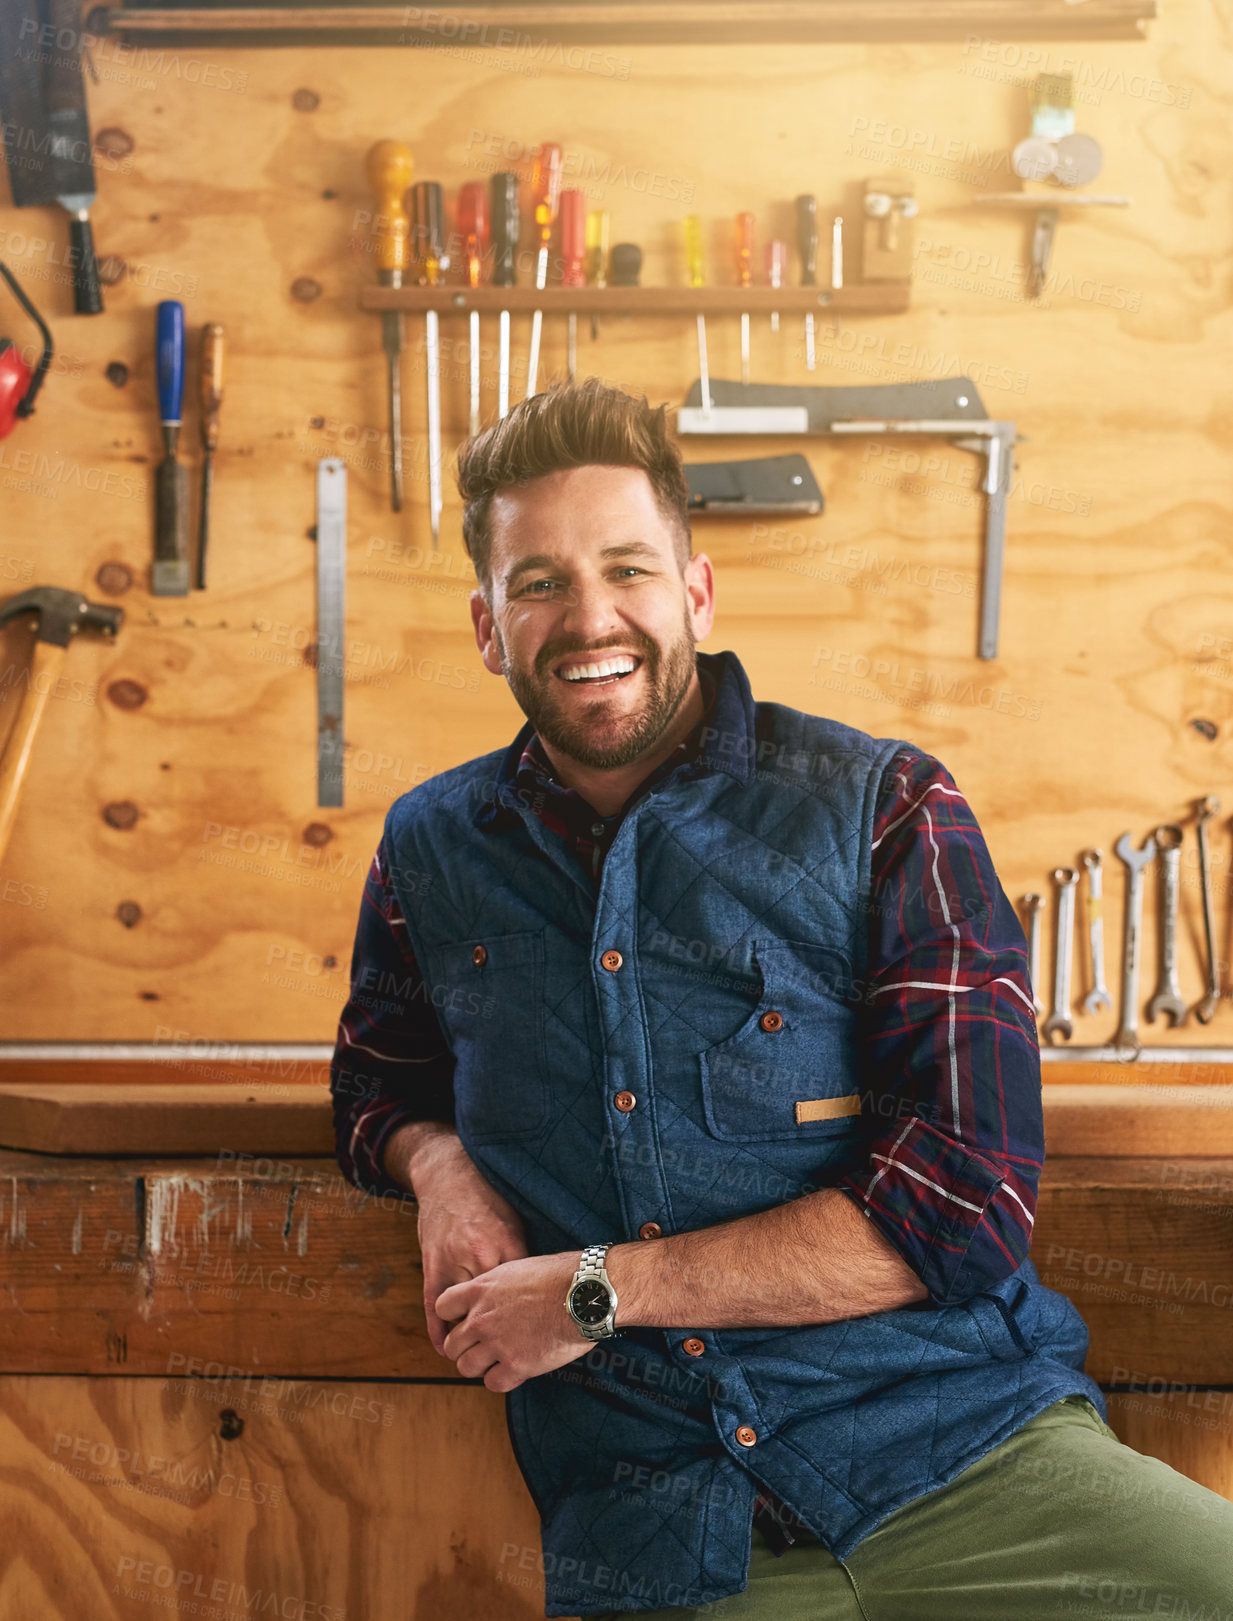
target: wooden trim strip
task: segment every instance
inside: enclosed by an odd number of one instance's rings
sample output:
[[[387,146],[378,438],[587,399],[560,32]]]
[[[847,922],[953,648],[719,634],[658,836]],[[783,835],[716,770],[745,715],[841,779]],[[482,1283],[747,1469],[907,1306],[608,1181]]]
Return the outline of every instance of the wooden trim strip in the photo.
[[[457,1],[445,10],[414,6],[169,8],[107,6],[92,14],[92,26],[132,35],[203,33],[214,36],[267,34],[328,35],[392,34],[403,44],[508,45],[529,31],[560,41],[601,41],[615,44],[873,42],[957,40],[972,32],[985,32],[995,39],[1145,39],[1147,23],[1158,15],[1156,0],[1088,0],[1081,7],[1068,0],[937,0],[933,5],[914,0],[784,0],[663,0],[565,0],[498,4]]]

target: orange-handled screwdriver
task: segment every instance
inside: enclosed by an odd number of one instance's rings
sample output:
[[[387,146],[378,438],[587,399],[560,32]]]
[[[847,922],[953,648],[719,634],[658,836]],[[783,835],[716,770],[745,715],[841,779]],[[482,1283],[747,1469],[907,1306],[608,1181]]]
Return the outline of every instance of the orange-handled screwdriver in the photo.
[[[373,245],[381,285],[399,288],[409,262],[409,221],[402,202],[413,175],[413,158],[409,147],[398,141],[386,140],[375,143],[366,156],[367,179],[377,199],[378,211],[373,220]],[[400,362],[402,347],[402,319],[400,310],[382,311],[383,348],[388,362],[389,420],[391,443],[391,495],[393,511],[402,510],[402,460]]]

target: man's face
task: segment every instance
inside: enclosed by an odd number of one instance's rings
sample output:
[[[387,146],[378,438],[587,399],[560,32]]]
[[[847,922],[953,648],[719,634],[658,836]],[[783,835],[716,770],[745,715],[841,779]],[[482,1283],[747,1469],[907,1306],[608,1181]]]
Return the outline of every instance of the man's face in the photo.
[[[491,505],[491,605],[475,591],[471,603],[477,639],[487,669],[504,675],[525,715],[548,744],[588,768],[613,769],[632,763],[658,743],[680,708],[695,673],[695,645],[709,633],[713,617],[713,580],[709,560],[701,554],[688,560],[683,578],[675,554],[676,531],[659,510],[649,478],[640,469],[588,466],[549,475],[495,496]]]

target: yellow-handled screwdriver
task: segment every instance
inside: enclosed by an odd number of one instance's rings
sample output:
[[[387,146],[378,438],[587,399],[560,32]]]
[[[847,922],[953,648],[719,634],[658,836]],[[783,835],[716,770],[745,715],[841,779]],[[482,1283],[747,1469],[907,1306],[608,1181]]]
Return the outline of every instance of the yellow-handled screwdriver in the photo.
[[[607,286],[607,273],[610,244],[610,214],[604,210],[588,212],[585,229],[586,251],[586,281],[599,289]],[[591,329],[592,340],[597,339],[599,331],[599,312],[592,312]]]
[[[206,585],[206,565],[210,509],[213,475],[213,454],[217,446],[219,434],[219,413],[223,397],[224,381],[224,328],[218,322],[204,325],[202,336],[200,391],[201,395],[201,435],[203,450],[196,589],[204,589]]]
[[[381,285],[399,288],[409,262],[409,221],[402,202],[414,172],[411,149],[402,142],[387,140],[377,142],[367,153],[366,170],[369,183],[378,200],[378,212],[373,221],[373,243]],[[383,348],[388,362],[389,424],[391,443],[391,499],[394,512],[402,509],[402,455],[400,366],[402,347],[402,316],[399,310],[382,311]]]

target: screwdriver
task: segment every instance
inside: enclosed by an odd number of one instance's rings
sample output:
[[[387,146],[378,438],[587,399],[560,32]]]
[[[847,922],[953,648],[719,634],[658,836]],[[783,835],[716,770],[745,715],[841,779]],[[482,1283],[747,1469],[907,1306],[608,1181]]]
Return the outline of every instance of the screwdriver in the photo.
[[[379,280],[385,286],[399,288],[408,263],[408,222],[402,200],[413,174],[413,160],[410,148],[400,141],[385,140],[376,143],[366,154],[366,175],[379,204],[373,231]],[[389,421],[391,444],[391,501],[394,512],[402,509],[402,455],[400,365],[402,345],[402,316],[399,310],[382,311],[382,339],[388,365]]]
[[[816,197],[810,194],[801,194],[795,200],[797,228],[798,251],[801,259],[801,286],[816,286],[816,268],[818,241]],[[810,310],[805,318],[806,367],[811,371],[815,369],[816,360],[814,315]]]
[[[561,284],[565,287],[583,287],[586,281],[584,268],[585,252],[586,198],[582,190],[568,189],[560,193],[560,242],[562,266]],[[572,383],[577,381],[577,314],[572,310],[568,316],[568,379]]]
[[[223,398],[224,376],[224,329],[219,323],[204,325],[202,336],[200,390],[201,394],[201,435],[203,451],[196,588],[204,589],[206,585],[206,563],[210,504],[213,474],[213,454],[217,446],[219,434],[219,412]]]
[[[782,288],[788,253],[787,243],[777,239],[769,243],[767,249],[767,283],[774,288]],[[776,333],[779,329],[779,316],[777,311],[772,311],[770,319],[771,330]]]
[[[743,288],[751,286],[754,239],[754,215],[745,211],[736,216],[737,284]],[[741,368],[742,382],[747,385],[750,380],[750,317],[747,311],[741,314]]]
[[[536,274],[536,290],[543,290],[546,285],[549,250],[558,204],[562,162],[561,146],[548,141],[541,146],[534,165],[532,185],[535,223],[541,235]],[[543,313],[541,308],[534,312],[529,356],[526,397],[531,397],[536,391]]]
[[[586,221],[586,279],[593,286],[604,289],[607,285],[607,271],[610,237],[610,214],[604,210],[589,212]],[[591,332],[593,340],[597,339],[599,331],[599,312],[593,312],[591,319]]]
[[[187,469],[176,461],[176,452],[181,422],[185,363],[185,330],[183,305],[176,301],[162,301],[157,307],[156,347],[158,388],[165,457],[156,468],[155,483],[156,513],[155,553],[152,574],[152,595],[188,595],[189,586],[187,487]]]
[[[457,214],[458,229],[465,239],[467,279],[470,287],[479,288],[483,261],[488,246],[488,202],[486,189],[482,182],[467,182],[460,189]],[[480,432],[480,321],[478,309],[470,311],[470,400],[469,435],[474,438]]]
[[[440,283],[442,263],[442,189],[438,182],[420,181],[412,189],[412,255],[418,268],[418,279],[421,285],[435,286]],[[433,550],[438,550],[442,504],[442,485],[439,362],[439,327],[437,310],[429,308],[425,315],[427,375],[428,451],[430,496],[430,520]]]
[[[512,172],[494,173],[491,179],[493,261],[492,284],[507,288],[516,284],[516,254],[520,227],[517,173]],[[498,416],[503,419],[508,413],[510,373],[510,311],[502,309],[499,316],[499,351]]]
[[[702,228],[700,216],[690,214],[684,221],[686,254],[690,287],[700,287],[704,285],[704,270]],[[709,413],[712,407],[709,379],[705,317],[700,311],[696,317],[697,325],[701,402],[702,410]]]

